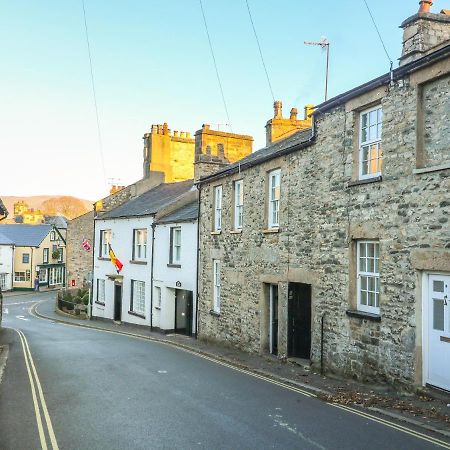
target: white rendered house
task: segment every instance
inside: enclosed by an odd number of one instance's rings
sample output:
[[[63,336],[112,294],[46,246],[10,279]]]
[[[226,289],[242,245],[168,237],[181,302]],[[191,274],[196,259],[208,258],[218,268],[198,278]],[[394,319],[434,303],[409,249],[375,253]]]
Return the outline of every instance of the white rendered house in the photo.
[[[14,270],[13,266],[14,260],[14,243],[8,238],[4,235],[0,233],[0,287],[1,291],[7,291],[12,290],[13,286],[12,283]]]

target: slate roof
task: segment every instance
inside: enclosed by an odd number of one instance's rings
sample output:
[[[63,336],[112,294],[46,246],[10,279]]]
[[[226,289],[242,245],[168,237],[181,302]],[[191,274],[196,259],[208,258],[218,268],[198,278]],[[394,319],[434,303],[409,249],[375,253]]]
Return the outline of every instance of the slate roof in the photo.
[[[198,200],[191,202],[163,217],[156,222],[159,224],[172,223],[185,222],[193,220],[197,220],[198,216]]]
[[[8,212],[1,199],[0,200],[0,215],[8,215]]]
[[[25,246],[38,247],[53,227],[50,225],[39,225],[17,224],[6,224],[4,225],[0,224],[0,234],[2,234],[17,246]]]
[[[133,199],[128,201],[114,209],[105,213],[98,217],[98,219],[110,219],[117,218],[138,217],[152,215],[156,214],[160,209],[172,203],[175,199],[191,190],[194,186],[193,179],[181,182],[173,183],[163,183]]]
[[[45,224],[49,224],[53,225],[57,228],[62,229],[67,229],[67,219],[63,216],[45,216]]]
[[[13,241],[10,240],[10,239],[0,232],[0,245],[14,245]]]
[[[261,149],[256,151],[244,158],[234,163],[227,166],[223,169],[213,173],[213,174],[200,179],[199,184],[237,172],[259,164],[267,160],[272,159],[299,148],[310,144],[313,137],[311,128],[300,131],[291,136],[273,143]]]

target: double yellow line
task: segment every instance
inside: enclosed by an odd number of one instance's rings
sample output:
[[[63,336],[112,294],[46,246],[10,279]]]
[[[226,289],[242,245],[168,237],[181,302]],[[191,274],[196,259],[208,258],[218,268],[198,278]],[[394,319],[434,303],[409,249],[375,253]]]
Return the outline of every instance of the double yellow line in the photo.
[[[43,424],[42,413],[44,417],[47,429],[47,433],[53,450],[57,450],[59,449],[53,428],[41,385],[26,337],[22,331],[15,329],[19,336],[21,341],[26,366],[29,378],[38,430],[42,450],[48,450],[46,433]]]

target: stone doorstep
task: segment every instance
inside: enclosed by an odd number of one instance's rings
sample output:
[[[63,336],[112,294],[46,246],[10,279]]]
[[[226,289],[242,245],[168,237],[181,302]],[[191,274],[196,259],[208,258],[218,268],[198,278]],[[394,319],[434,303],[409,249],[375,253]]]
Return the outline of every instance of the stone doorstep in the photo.
[[[142,337],[155,341],[160,341],[166,344],[180,347],[185,349],[234,366],[266,377],[275,381],[279,381],[291,386],[301,388],[317,395],[318,399],[323,395],[332,395],[331,391],[283,377],[275,373],[262,369],[258,369],[250,367],[244,363],[236,361],[223,355],[219,355],[191,345],[179,342],[175,339],[166,339],[165,334],[160,337],[156,336],[135,333],[131,330],[127,332],[116,330],[112,328],[90,325],[86,323],[75,324],[76,325],[88,328],[110,331],[115,331],[120,334]],[[386,409],[371,407],[363,408],[391,418],[423,428],[446,437],[450,437],[450,433],[444,429],[436,428],[428,423],[399,414]],[[34,312],[39,316],[46,319],[72,324],[74,324],[61,319],[56,319],[40,314],[34,307]],[[116,322],[112,321],[115,325],[121,325]],[[68,315],[72,318],[74,316]],[[297,365],[295,361],[293,364]]]

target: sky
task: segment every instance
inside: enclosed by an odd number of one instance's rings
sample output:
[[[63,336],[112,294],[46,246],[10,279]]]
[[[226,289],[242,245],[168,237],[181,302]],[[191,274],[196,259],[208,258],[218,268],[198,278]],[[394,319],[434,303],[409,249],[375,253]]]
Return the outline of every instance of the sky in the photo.
[[[142,178],[143,136],[153,124],[167,122],[170,129],[194,133],[204,122],[223,129],[228,122],[218,84],[198,0],[85,0],[102,145],[99,141],[84,24],[82,0],[63,2],[55,0],[0,0],[0,195],[71,195],[94,201],[107,195],[109,183],[127,185]],[[304,41],[318,41],[325,36],[330,42],[329,98],[389,71],[389,63],[372,23],[363,0],[248,0],[275,97],[283,102],[285,117],[294,105],[302,113],[305,103],[318,104],[324,100],[325,54],[319,47],[304,46]],[[249,17],[245,0],[202,0],[210,35],[228,109],[233,132],[253,135],[255,151],[265,145],[265,122],[273,116],[273,103]],[[418,1],[367,0],[396,68],[401,53],[402,31],[399,27],[402,21],[418,11]],[[450,6],[450,0],[434,0],[433,13]]]

